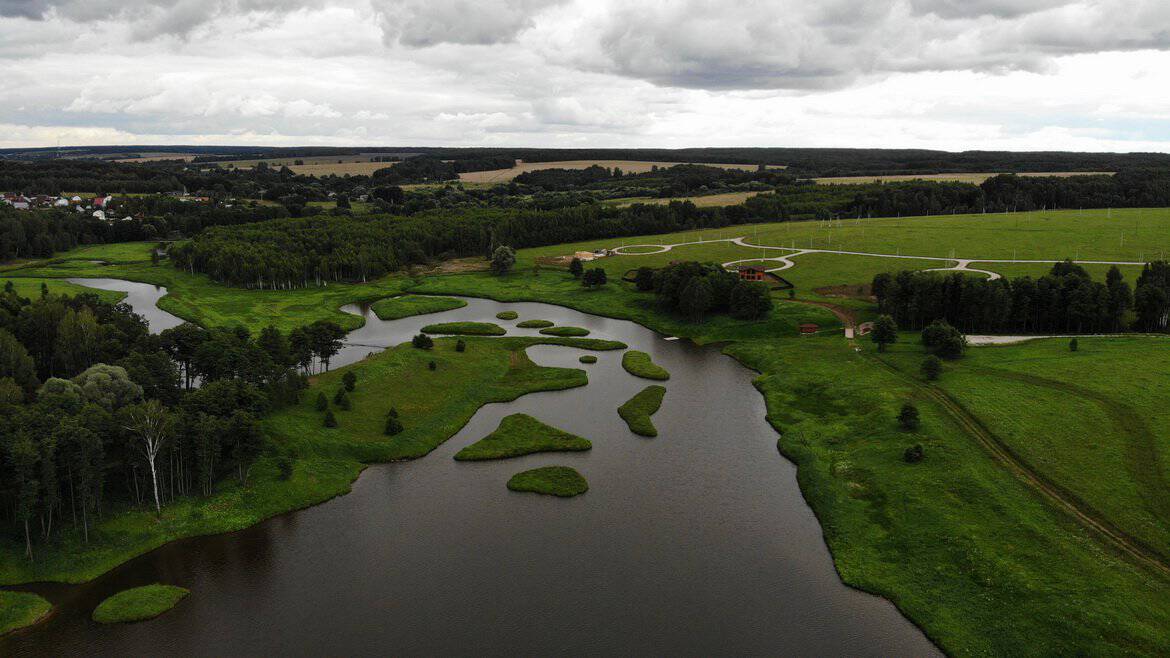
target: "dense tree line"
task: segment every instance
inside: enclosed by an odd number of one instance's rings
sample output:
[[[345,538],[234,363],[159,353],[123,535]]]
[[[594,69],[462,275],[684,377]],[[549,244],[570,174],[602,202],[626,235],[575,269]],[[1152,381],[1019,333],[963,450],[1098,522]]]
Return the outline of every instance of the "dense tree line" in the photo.
[[[1066,261],[1055,265],[1048,275],[1035,279],[1030,277],[990,280],[956,272],[948,274],[904,271],[895,274],[883,273],[873,277],[872,290],[882,313],[891,316],[900,328],[915,330],[920,329],[937,320],[944,320],[964,333],[1099,333],[1125,331],[1136,298],[1117,267],[1110,268],[1105,282],[1094,281],[1082,267]]]
[[[460,173],[513,168],[516,160],[503,156],[493,156],[448,160],[430,156],[415,156],[394,164],[389,167],[375,171],[372,177],[376,180],[382,180],[392,184],[407,183],[420,183],[452,180],[457,179]]]
[[[53,541],[59,532],[75,532],[87,542],[94,519],[129,505],[157,509],[183,496],[210,495],[219,481],[229,476],[246,483],[251,465],[265,447],[257,420],[273,408],[295,402],[306,384],[300,368],[327,361],[339,349],[341,328],[323,322],[287,336],[270,327],[254,339],[246,330],[204,330],[188,324],[151,336],[144,320],[126,305],[101,302],[95,295],[19,297],[9,285],[0,295],[0,531],[21,542],[30,558],[39,542]]]
[[[71,192],[116,193],[160,193],[183,189],[174,173],[159,167],[146,167],[137,165],[70,159],[23,161],[0,160],[0,190],[28,194],[58,194],[63,191]]]
[[[712,313],[727,313],[738,319],[753,320],[765,317],[773,306],[768,288],[764,283],[741,281],[737,275],[715,264],[688,261],[675,263],[657,270],[646,267],[640,268],[635,275],[635,285],[642,292],[652,291],[663,308],[697,321]]]

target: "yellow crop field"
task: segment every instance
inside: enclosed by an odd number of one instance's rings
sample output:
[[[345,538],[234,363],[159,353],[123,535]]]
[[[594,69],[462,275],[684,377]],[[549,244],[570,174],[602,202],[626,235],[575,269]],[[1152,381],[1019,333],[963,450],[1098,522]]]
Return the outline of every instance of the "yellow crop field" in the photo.
[[[570,160],[572,161],[530,162],[518,161],[516,166],[508,169],[460,173],[460,180],[465,182],[488,183],[497,183],[510,181],[520,174],[537,170],[558,168],[563,169],[584,169],[594,165],[610,168],[617,167],[628,173],[642,173],[650,171],[654,167],[669,167],[684,163],[673,162],[635,161],[623,160]],[[708,166],[730,169],[753,170],[759,166],[752,164],[698,163]],[[771,164],[768,168],[784,168]]]

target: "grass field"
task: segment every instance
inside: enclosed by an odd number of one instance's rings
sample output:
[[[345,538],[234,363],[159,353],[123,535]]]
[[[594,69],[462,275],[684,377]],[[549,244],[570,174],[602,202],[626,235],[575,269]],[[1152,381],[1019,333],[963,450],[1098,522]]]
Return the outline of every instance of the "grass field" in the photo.
[[[666,392],[664,387],[657,385],[651,385],[644,389],[618,408],[618,414],[627,424],[630,430],[636,434],[647,437],[656,437],[658,433],[651,419],[652,415],[658,411]]]
[[[1170,340],[1144,337],[1080,338],[1078,352],[1070,353],[1067,340],[1039,340],[1017,345],[977,349],[942,378],[940,386],[987,425],[1009,448],[1044,476],[1060,485],[1118,527],[1170,559],[1170,393],[1162,384],[1170,379]],[[910,372],[915,365],[912,359],[898,362],[899,367]]]
[[[572,497],[585,493],[589,488],[586,479],[577,471],[571,467],[559,466],[548,466],[525,471],[512,476],[507,483],[508,489],[520,492],[530,492],[561,497]]]
[[[0,591],[0,636],[8,633],[34,624],[49,614],[52,609],[51,604],[43,598],[35,594],[23,592]]]
[[[894,182],[919,180],[972,183],[977,185],[998,174],[994,173],[973,173],[959,173],[904,175],[826,177],[813,179],[819,184],[862,184],[874,182]],[[1115,172],[1028,172],[1015,175],[1027,177],[1064,177],[1094,175],[1111,175]]]
[[[462,461],[469,461],[511,458],[541,452],[560,452],[583,451],[591,449],[592,445],[590,441],[548,425],[527,414],[512,414],[502,419],[497,429],[487,436],[472,444],[465,447],[455,454],[454,459]]]
[[[380,320],[394,320],[414,316],[439,312],[461,308],[467,305],[467,301],[446,297],[410,295],[405,295],[379,300],[371,305],[371,309]]]
[[[106,624],[135,622],[154,618],[170,610],[190,592],[186,589],[162,584],[152,584],[123,591],[108,598],[96,607],[92,615],[95,622]]]

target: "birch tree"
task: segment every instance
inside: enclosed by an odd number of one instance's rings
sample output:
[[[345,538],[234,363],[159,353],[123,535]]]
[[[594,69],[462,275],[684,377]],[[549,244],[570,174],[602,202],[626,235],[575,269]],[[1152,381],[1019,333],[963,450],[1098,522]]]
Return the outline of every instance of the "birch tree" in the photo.
[[[137,447],[148,463],[151,474],[156,511],[161,516],[161,510],[156,463],[156,459],[162,447],[171,436],[173,428],[173,417],[158,400],[151,400],[146,403],[127,408],[126,417],[128,422],[123,426],[136,437]]]

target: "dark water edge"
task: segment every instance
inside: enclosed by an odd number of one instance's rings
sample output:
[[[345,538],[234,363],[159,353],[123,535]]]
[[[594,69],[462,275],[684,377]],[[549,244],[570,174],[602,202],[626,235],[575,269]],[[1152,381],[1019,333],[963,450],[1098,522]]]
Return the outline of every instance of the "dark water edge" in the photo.
[[[353,363],[372,351],[407,340],[425,323],[467,320],[493,321],[509,328],[509,335],[537,335],[493,318],[500,309],[591,329],[594,337],[617,339],[648,352],[672,374],[662,408],[653,418],[660,437],[648,440],[631,434],[615,409],[648,383],[623,372],[619,352],[599,353],[596,365],[578,364],[579,349],[545,346],[528,349],[537,364],[586,369],[591,383],[582,389],[528,395],[512,403],[485,405],[460,432],[422,460],[367,467],[348,495],[232,533],[173,542],[81,586],[47,585],[35,588],[57,605],[57,615],[41,625],[0,640],[2,655],[502,655],[515,653],[725,655],[938,655],[937,649],[887,601],[841,584],[817,522],[797,486],[794,466],[776,453],[776,432],[766,423],[763,397],[751,385],[753,373],[713,348],[668,340],[638,325],[544,304],[469,299],[467,308],[384,323],[360,306],[346,307],[368,318],[333,364]],[[493,430],[502,416],[522,412],[594,441],[588,453],[541,455],[491,462],[454,462],[452,454]],[[88,618],[101,599],[125,588],[157,581],[189,587],[193,594],[156,621],[102,627]],[[553,463],[574,466],[590,481],[590,492],[571,500],[507,491],[505,481],[516,472]],[[155,324],[169,321],[148,296],[166,294],[150,286],[136,310]]]

